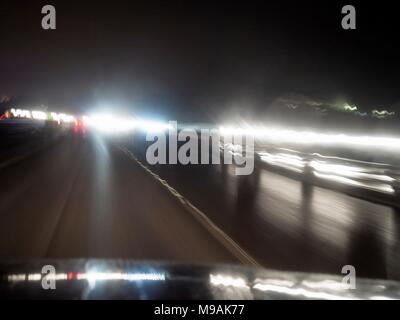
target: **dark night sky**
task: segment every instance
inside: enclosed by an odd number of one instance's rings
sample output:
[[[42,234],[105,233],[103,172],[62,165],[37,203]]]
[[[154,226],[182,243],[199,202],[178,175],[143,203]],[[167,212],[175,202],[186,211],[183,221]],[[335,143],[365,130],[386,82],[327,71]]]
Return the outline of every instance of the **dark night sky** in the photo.
[[[371,4],[351,2],[357,9],[357,30],[347,31],[341,29],[341,7],[349,3],[334,1],[293,1],[289,2],[247,1],[145,1],[105,1],[35,1],[3,1],[0,5],[0,95],[11,95],[15,100],[47,104],[53,108],[75,111],[85,111],[98,104],[124,107],[136,112],[180,119],[207,120],[233,107],[244,114],[250,110],[261,115],[277,97],[293,94],[299,94],[319,99],[333,100],[340,96],[367,109],[378,106],[389,107],[399,103],[399,64],[400,50],[397,18],[399,11],[388,1]],[[54,4],[57,10],[57,31],[45,31],[41,29],[41,7],[45,4]]]

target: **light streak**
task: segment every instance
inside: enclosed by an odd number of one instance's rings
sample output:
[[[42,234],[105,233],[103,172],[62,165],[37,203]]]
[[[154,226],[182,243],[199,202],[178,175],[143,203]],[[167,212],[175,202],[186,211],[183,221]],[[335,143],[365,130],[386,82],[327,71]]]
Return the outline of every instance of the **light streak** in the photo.
[[[31,110],[32,117],[33,119],[38,120],[47,120],[48,117],[46,112],[33,110],[32,112]]]
[[[301,157],[295,155],[279,153],[280,154],[273,154],[266,152],[260,152],[258,153],[259,155],[261,160],[272,165],[277,166],[293,171],[300,173],[303,173],[303,168],[305,167],[305,163]]]
[[[253,288],[264,292],[268,291],[280,293],[289,295],[294,296],[303,296],[309,299],[316,299],[337,300],[352,300],[356,299],[356,298],[323,292],[313,291],[302,288],[288,288],[288,287],[269,284],[258,283],[253,286]]]
[[[386,182],[394,182],[395,179],[387,175],[381,174],[377,174],[365,173],[370,169],[354,166],[343,165],[335,164],[330,164],[325,162],[317,161],[311,161],[310,166],[317,171],[323,173],[333,174],[351,178],[376,180]]]
[[[234,277],[226,275],[218,274],[216,275],[210,274],[210,282],[212,285],[219,286],[230,286],[234,287],[247,288],[246,280],[244,278],[238,277]]]
[[[89,272],[87,273],[77,273],[77,280],[100,281],[114,280],[137,281],[165,281],[165,274],[159,273],[131,273],[109,272]]]
[[[316,172],[314,172],[314,175],[319,178],[329,180],[348,185],[355,186],[372,190],[385,193],[392,194],[396,191],[388,184],[370,184],[361,182],[351,179],[337,175],[331,174],[324,174]]]
[[[230,127],[223,126],[219,128],[221,135],[242,136],[250,135],[262,141],[280,144],[285,143],[292,144],[307,145],[338,146],[367,148],[369,150],[375,148],[398,152],[400,151],[400,139],[393,137],[365,136],[359,136],[343,134],[331,134],[308,131],[304,131],[288,130],[276,128],[268,128],[260,126]]]
[[[344,110],[353,112],[358,110],[359,109],[355,106],[353,107],[347,104],[345,105],[344,106]]]

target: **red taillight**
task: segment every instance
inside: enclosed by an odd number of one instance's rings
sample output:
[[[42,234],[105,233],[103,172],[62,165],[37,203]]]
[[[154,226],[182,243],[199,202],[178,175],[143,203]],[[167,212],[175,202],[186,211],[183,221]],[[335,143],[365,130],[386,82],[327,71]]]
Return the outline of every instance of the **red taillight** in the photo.
[[[86,133],[86,128],[84,122],[81,120],[75,120],[74,122],[73,129],[75,133],[82,132],[82,133]]]

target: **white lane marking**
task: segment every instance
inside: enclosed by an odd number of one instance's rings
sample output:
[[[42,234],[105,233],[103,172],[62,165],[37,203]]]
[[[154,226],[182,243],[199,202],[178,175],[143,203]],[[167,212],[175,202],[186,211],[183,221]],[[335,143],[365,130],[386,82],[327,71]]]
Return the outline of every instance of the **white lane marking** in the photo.
[[[218,241],[240,261],[244,264],[258,267],[262,266],[243,249],[228,235],[207,217],[208,216],[196,207],[187,199],[158,175],[153,172],[139,160],[136,157],[131,151],[124,147],[118,146],[119,151],[120,150],[133,160],[156,180],[180,202],[187,211],[189,211],[195,219],[203,225]]]

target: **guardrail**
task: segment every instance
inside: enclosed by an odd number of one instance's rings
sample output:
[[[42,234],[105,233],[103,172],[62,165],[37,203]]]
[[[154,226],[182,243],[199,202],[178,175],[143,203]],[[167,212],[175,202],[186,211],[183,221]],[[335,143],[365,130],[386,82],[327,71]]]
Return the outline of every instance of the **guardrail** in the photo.
[[[358,189],[366,190],[375,194],[380,194],[384,196],[384,199],[396,199],[400,194],[400,168],[392,165],[383,163],[362,161],[353,159],[322,155],[318,153],[309,153],[272,146],[257,147],[259,148],[254,153],[255,158],[271,167],[302,177],[306,180],[314,182],[319,181],[337,185],[348,186]],[[242,146],[226,144],[221,149],[229,149],[233,154],[245,156],[242,151]]]
[[[352,186],[387,194],[398,194],[400,185],[400,170],[392,165],[380,163],[362,161],[344,158],[321,155],[317,153],[304,153],[288,149],[278,148],[270,148],[269,150],[257,151],[256,153],[259,157],[261,161],[268,163],[270,165],[275,166],[301,174],[310,175],[315,178],[327,180],[338,183]]]

